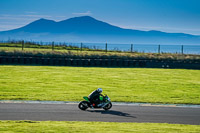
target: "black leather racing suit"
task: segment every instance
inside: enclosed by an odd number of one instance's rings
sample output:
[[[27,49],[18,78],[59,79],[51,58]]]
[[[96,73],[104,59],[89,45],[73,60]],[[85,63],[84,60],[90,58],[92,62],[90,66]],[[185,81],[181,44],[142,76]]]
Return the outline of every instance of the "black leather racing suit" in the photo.
[[[92,92],[88,97],[91,103],[94,104],[92,103],[96,104],[99,104],[100,102],[99,96],[101,95],[100,92],[99,92],[96,90]]]

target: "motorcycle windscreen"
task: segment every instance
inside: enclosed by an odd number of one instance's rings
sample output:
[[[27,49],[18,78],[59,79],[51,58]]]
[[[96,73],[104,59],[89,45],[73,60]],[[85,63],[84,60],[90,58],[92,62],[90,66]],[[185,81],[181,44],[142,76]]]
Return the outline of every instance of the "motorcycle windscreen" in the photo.
[[[83,98],[87,101],[89,101],[88,97],[84,96]]]

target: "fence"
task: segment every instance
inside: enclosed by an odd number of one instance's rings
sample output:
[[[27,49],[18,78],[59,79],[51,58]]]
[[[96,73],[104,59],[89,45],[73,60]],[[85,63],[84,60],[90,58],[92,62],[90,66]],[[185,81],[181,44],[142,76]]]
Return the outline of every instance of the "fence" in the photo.
[[[188,54],[200,54],[200,45],[171,45],[143,44],[118,44],[98,43],[76,43],[56,42],[37,42],[25,41],[21,40],[23,41],[0,41],[0,43],[4,44],[8,43],[15,44],[19,44],[21,45],[16,45],[17,47],[21,47],[23,51],[26,48],[46,48],[54,50],[62,49],[73,50],[88,51],[86,50],[93,51],[101,51],[106,52],[110,51],[123,52],[130,52],[149,53],[158,53],[160,54],[165,53],[169,53]],[[4,46],[2,45],[0,45],[0,46]]]

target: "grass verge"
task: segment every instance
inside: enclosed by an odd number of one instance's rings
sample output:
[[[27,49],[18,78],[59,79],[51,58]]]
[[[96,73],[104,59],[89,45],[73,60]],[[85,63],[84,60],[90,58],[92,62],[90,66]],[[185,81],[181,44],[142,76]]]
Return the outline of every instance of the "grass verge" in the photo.
[[[200,70],[170,69],[157,69],[135,68],[115,68],[71,67],[63,67],[41,66],[24,66],[0,65],[0,100],[39,100],[62,101],[81,101],[83,96],[87,96],[93,90],[99,87],[103,88],[103,93],[108,94],[112,101],[123,102],[137,102],[160,103],[168,103],[191,104],[200,104]]]
[[[146,133],[153,133],[151,132],[158,133],[170,133],[174,132],[187,133],[199,133],[200,131],[200,126],[198,125],[188,125],[176,124],[156,123],[128,123],[100,122],[78,122],[58,121],[0,121],[0,132],[31,132],[38,132],[36,133],[43,132],[79,132],[83,133],[94,132],[100,133],[104,132],[123,133],[127,132]]]

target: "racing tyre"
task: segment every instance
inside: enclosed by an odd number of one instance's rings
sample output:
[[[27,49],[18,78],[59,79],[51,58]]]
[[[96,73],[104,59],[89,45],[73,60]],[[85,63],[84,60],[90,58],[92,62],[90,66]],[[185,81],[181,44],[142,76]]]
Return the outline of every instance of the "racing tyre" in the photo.
[[[104,108],[102,109],[107,110],[111,109],[112,105],[112,103],[107,104]]]
[[[78,109],[85,110],[88,108],[88,102],[86,101],[81,101],[78,106],[80,108]]]

